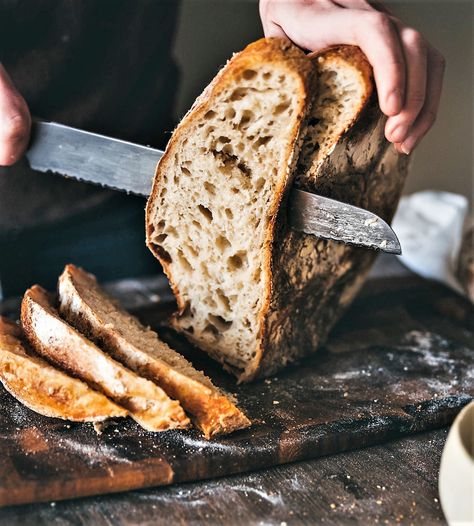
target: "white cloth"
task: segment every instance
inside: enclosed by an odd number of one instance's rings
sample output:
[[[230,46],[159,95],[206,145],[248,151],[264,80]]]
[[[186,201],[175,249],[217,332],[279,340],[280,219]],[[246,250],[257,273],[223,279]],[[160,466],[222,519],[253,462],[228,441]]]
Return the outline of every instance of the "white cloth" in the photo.
[[[422,191],[402,198],[393,221],[392,226],[398,237],[402,248],[402,255],[398,257],[402,263],[414,272],[424,277],[434,279],[442,282],[459,292],[465,294],[455,275],[456,264],[461,244],[463,229],[468,209],[468,200],[463,196],[452,193],[437,191]]]

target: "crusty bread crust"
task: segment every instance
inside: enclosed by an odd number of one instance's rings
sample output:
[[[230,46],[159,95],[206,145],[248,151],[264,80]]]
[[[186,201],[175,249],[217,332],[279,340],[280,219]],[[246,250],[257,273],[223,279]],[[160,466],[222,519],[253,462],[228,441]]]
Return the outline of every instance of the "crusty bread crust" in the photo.
[[[122,309],[98,284],[94,276],[71,264],[66,266],[58,282],[59,309],[62,316],[71,324],[119,361],[137,373],[160,385],[169,396],[180,401],[185,410],[192,414],[194,424],[204,433],[206,438],[229,433],[249,426],[250,422],[244,414],[200,372],[192,368],[191,364],[182,356],[175,352],[159,339],[157,334],[144,326],[136,319]]]
[[[285,222],[282,208],[279,220],[280,227],[274,245],[273,297],[265,322],[267,326],[266,339],[262,344],[265,351],[262,361],[241,380],[248,380],[273,374],[287,364],[314,351],[324,343],[331,329],[356,296],[377,256],[377,252],[317,238],[289,228]],[[347,67],[355,67],[359,70],[365,94],[350,123],[336,137],[330,149],[321,156],[306,160],[306,171],[298,173],[295,183],[301,189],[362,207],[375,213],[390,223],[396,209],[409,167],[409,157],[398,154],[394,148],[384,137],[385,116],[381,113],[373,86],[371,68],[359,48],[339,46],[316,55],[312,59]]]
[[[42,359],[28,351],[21,339],[21,330],[18,325],[0,316],[0,379],[6,390],[24,405],[36,412],[45,416],[80,422],[98,422],[111,418],[127,416],[128,412],[123,408],[114,403],[102,394],[93,390],[80,380],[72,377],[53,367]]]
[[[148,431],[160,431],[175,428],[187,428],[190,423],[179,403],[170,399],[162,389],[152,382],[138,376],[115,361],[58,316],[46,291],[36,285],[26,291],[21,305],[21,324],[27,340],[34,350],[50,361],[85,381],[94,388],[102,392],[127,409],[133,419]]]
[[[277,297],[281,297],[281,291],[288,279],[288,275],[283,269],[300,264],[296,258],[294,260],[296,246],[292,247],[286,244],[281,245],[280,241],[284,235],[291,237],[295,231],[288,232],[288,227],[285,215],[285,207],[290,188],[288,185],[281,204],[280,213],[277,220],[278,225],[273,238],[271,269],[272,293],[261,312],[261,334],[260,343],[255,358],[243,372],[238,373],[239,381],[249,381],[259,377],[272,374],[290,362],[304,354],[302,349],[284,349],[281,344],[286,345],[281,335],[269,321],[276,311],[272,305]],[[315,65],[321,63],[331,63],[335,67],[353,67],[359,74],[359,80],[364,92],[351,120],[344,125],[333,138],[333,145],[328,152],[319,152],[318,158],[304,160],[309,169],[293,174],[296,186],[319,194],[316,183],[310,189],[307,182],[316,179],[325,157],[333,151],[334,147],[359,119],[361,114],[368,104],[373,93],[373,78],[372,69],[365,56],[357,46],[332,46],[319,52],[308,55]],[[277,308],[279,313],[285,312],[287,316],[296,318],[301,309],[307,309],[304,298],[294,312],[291,307],[294,300],[292,291]],[[306,239],[305,243],[312,245],[315,252],[318,239],[314,236],[301,233],[295,235]],[[307,120],[302,125],[300,137],[304,146]],[[280,335],[278,346],[275,349],[276,333]],[[312,103],[316,103],[316,86]],[[302,333],[302,327],[307,328],[307,324],[301,324],[299,329]],[[285,254],[281,253],[281,246],[285,246]]]

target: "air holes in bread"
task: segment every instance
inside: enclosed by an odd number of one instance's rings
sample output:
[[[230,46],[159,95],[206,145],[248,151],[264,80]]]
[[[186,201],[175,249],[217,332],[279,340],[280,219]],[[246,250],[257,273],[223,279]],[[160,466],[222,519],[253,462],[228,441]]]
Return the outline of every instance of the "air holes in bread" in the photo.
[[[255,76],[256,78],[257,73],[255,70],[249,69],[247,69],[243,71],[242,76],[245,80],[252,80]]]
[[[235,254],[229,257],[227,261],[227,266],[229,271],[234,271],[239,269],[242,268],[247,259],[247,256],[245,251],[240,251]]]
[[[207,181],[204,181],[204,187],[207,192],[213,196],[217,195],[216,194],[216,187],[211,183]]]
[[[240,117],[239,127],[244,130],[247,129],[249,124],[254,117],[254,113],[250,110],[246,110],[248,109],[242,111],[241,118]]]
[[[208,110],[204,115],[204,119],[208,120],[212,119],[216,116],[216,112],[212,110]]]
[[[234,108],[230,107],[231,108],[226,109],[225,113],[225,117],[230,120],[234,119],[235,115],[236,117],[236,112]]]
[[[290,106],[290,101],[285,100],[285,101],[276,106],[276,107],[273,113],[274,115],[278,115],[288,110]]]
[[[223,318],[222,316],[218,315],[209,314],[209,319],[212,324],[213,325],[217,328],[218,328],[220,332],[224,332],[229,329],[232,325],[232,321],[228,321]]]
[[[178,250],[177,252],[178,256],[178,260],[181,265],[189,272],[192,271],[193,268],[190,263],[186,257],[183,253],[182,250]]]
[[[202,215],[206,218],[208,222],[212,222],[213,218],[213,216],[212,212],[208,208],[201,204],[197,206]]]
[[[211,336],[215,339],[217,340],[219,336],[219,331],[216,327],[216,326],[211,323],[207,323],[203,331],[203,333]]]
[[[259,177],[255,182],[255,189],[258,191],[262,190],[265,184],[265,180],[263,177]]]
[[[239,87],[232,92],[229,98],[229,100],[233,102],[238,101],[239,101],[245,97],[247,93],[247,88],[243,88]]]
[[[162,243],[168,236],[168,234],[164,233],[163,234],[159,234],[155,239],[156,243]]]
[[[217,297],[218,300],[221,306],[222,307],[223,307],[225,311],[230,312],[231,308],[230,301],[229,299],[219,287],[216,291]]]
[[[272,136],[264,136],[262,137],[261,137],[254,142],[254,148],[258,148],[267,145],[267,144],[272,138]]]
[[[223,235],[219,235],[216,239],[216,246],[221,253],[223,253],[227,248],[231,246],[231,244],[228,239],[224,236]]]
[[[168,264],[172,262],[172,260],[171,256],[162,246],[155,243],[151,243],[151,245],[153,249],[164,262],[168,263]]]

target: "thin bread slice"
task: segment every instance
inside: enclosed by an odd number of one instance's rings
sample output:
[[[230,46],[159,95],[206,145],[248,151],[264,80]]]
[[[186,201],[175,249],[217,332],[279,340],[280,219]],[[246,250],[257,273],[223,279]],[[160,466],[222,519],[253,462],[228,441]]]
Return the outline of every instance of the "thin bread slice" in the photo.
[[[160,340],[155,332],[145,327],[134,317],[121,308],[99,285],[94,276],[69,263],[65,268],[58,282],[59,310],[61,315],[72,325],[125,365],[139,374],[159,384],[169,396],[180,401],[185,410],[192,415],[193,422],[202,431],[206,438],[235,431],[250,426],[250,421],[203,373],[195,369],[186,359]]]
[[[176,428],[185,428],[189,426],[189,420],[178,402],[170,399],[163,390],[152,382],[139,376],[114,360],[62,319],[54,308],[47,292],[36,285],[26,291],[21,305],[21,322],[26,338],[34,350],[51,362],[83,380],[94,388],[100,391],[128,410],[131,417],[148,431],[159,431]]]
[[[22,339],[22,333],[19,326],[5,318],[0,317],[0,380],[7,391],[25,406],[36,412],[45,416],[80,422],[98,422],[111,418],[127,416],[128,412],[80,380],[72,377],[52,366],[44,360],[34,355],[28,351]]]

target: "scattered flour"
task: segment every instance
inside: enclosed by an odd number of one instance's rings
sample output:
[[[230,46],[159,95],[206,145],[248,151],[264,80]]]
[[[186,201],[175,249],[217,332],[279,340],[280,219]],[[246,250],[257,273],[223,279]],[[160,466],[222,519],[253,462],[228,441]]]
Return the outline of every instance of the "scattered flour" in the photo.
[[[435,367],[444,366],[442,365],[454,366],[456,362],[444,349],[448,348],[448,341],[436,333],[413,330],[407,333],[404,338],[404,344],[400,348],[404,350],[410,350],[421,354],[425,363],[430,366]]]

